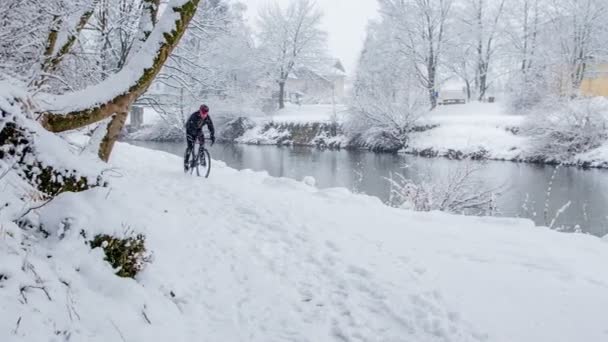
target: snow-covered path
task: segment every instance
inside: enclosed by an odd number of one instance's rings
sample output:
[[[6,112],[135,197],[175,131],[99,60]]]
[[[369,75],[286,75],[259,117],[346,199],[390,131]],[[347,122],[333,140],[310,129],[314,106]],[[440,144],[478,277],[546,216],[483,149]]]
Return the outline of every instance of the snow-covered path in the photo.
[[[121,188],[137,188],[149,202],[144,207],[151,212],[168,214],[148,216],[148,227],[167,227],[165,232],[149,233],[151,249],[158,255],[142,281],[176,272],[174,279],[164,277],[163,284],[172,288],[186,303],[187,310],[194,310],[189,326],[204,325],[205,340],[285,340],[308,341],[336,340],[389,341],[474,340],[486,334],[489,341],[602,341],[608,338],[605,314],[608,307],[608,272],[602,260],[608,260],[608,244],[590,236],[561,234],[534,227],[528,221],[466,218],[437,214],[419,214],[385,207],[375,198],[353,195],[342,189],[319,190],[291,180],[272,178],[263,173],[241,172],[217,165],[208,181],[181,175],[178,158],[121,144],[113,161],[127,171],[129,184],[117,184]]]
[[[118,143],[112,162],[118,171],[111,190],[101,189],[77,195],[64,194],[40,210],[40,221],[52,236],[24,249],[13,241],[19,228],[0,228],[0,273],[9,277],[0,278],[0,341],[52,341],[294,341],[383,341],[602,342],[608,340],[608,267],[608,243],[591,236],[562,234],[533,226],[529,221],[462,217],[433,213],[417,213],[386,207],[376,198],[352,194],[342,189],[321,190],[293,180],[273,178],[264,173],[234,170],[215,162],[210,180],[183,175],[179,157]],[[80,237],[80,228],[90,232],[124,233],[126,227],[146,234],[148,248],[153,254],[153,262],[134,280],[115,277],[99,249],[91,251]],[[58,237],[66,221],[72,228],[63,239]]]
[[[470,330],[459,319],[457,314],[448,311],[438,294],[425,286],[410,260],[393,255],[389,258],[379,242],[348,228],[353,222],[353,216],[362,216],[372,232],[380,213],[374,210],[382,207],[377,199],[360,197],[356,202],[373,210],[359,213],[341,209],[342,204],[352,200],[352,195],[342,190],[319,191],[295,181],[272,178],[260,173],[246,172],[242,173],[216,165],[212,177],[207,181],[182,175],[178,170],[179,160],[172,156],[164,155],[151,178],[150,169],[138,167],[146,164],[153,153],[158,161],[158,153],[138,149],[138,155],[121,153],[126,146],[122,146],[113,162],[126,167],[130,180],[141,179],[142,198],[163,198],[164,206],[153,208],[155,200],[143,206],[155,212],[172,211],[165,226],[174,228],[149,240],[151,250],[167,249],[170,245],[171,255],[158,256],[146,273],[170,274],[176,267],[179,271],[170,287],[187,303],[188,310],[196,310],[189,325],[204,325],[207,341],[254,341],[287,340],[293,341],[360,340],[402,341],[406,338],[421,341],[473,341]],[[147,226],[159,226],[160,217],[150,216]],[[176,207],[175,203],[191,203],[188,207]],[[181,217],[180,222],[172,222],[176,215]]]

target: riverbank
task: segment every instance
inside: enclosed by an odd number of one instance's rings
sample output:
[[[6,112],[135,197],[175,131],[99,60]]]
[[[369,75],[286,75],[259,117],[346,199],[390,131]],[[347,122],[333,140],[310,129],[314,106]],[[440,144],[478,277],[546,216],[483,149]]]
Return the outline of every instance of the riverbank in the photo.
[[[408,146],[391,151],[432,158],[439,157],[459,160],[463,159],[490,160],[573,166],[584,168],[608,168],[608,143],[585,152],[576,154],[566,159],[556,159],[551,156],[535,155],[529,151],[533,143],[532,138],[523,134],[526,117],[522,115],[509,115],[500,104],[474,103],[459,105],[442,106],[419,120],[410,133]],[[288,115],[278,115],[266,120],[259,120],[233,141],[248,144],[309,146],[323,148],[366,149],[365,145],[347,137],[343,132],[342,123],[346,114],[333,121],[329,107],[319,111],[308,123],[306,118],[311,109],[306,109],[297,115],[297,109],[291,108]],[[390,152],[393,146],[386,146],[385,150]],[[341,107],[342,113],[347,109]]]
[[[48,239],[35,239],[12,224],[3,224],[0,254],[2,262],[0,285],[0,337],[35,342],[59,334],[75,340],[178,341],[263,341],[283,339],[325,341],[360,340],[467,341],[523,342],[544,341],[566,342],[577,340],[600,342],[607,338],[602,316],[608,304],[608,273],[602,261],[608,259],[608,243],[584,234],[561,234],[545,228],[537,228],[528,220],[461,217],[436,213],[419,213],[387,207],[375,198],[353,194],[344,189],[319,189],[303,182],[271,177],[267,173],[235,170],[215,161],[211,179],[205,180],[183,175],[180,157],[118,143],[111,162],[116,177],[111,179],[111,189],[98,189],[79,194],[64,194],[39,211],[41,221],[51,234]],[[98,248],[91,251],[81,237],[81,228],[89,235],[98,232],[124,233],[126,229],[144,234],[153,260],[135,280],[117,278]]]
[[[608,171],[599,169],[585,170],[578,168],[558,168],[554,166],[496,161],[462,161],[443,158],[425,158],[407,154],[374,153],[366,150],[334,150],[300,146],[283,146],[219,143],[210,148],[212,157],[226,163],[229,167],[239,170],[250,170],[267,172],[270,176],[298,180],[313,176],[317,187],[324,189],[339,187],[346,188],[353,192],[376,197],[385,203],[391,201],[391,187],[387,179],[400,175],[418,184],[447,184],[452,176],[468,165],[477,169],[474,178],[485,189],[504,189],[496,199],[496,216],[525,218],[533,220],[538,226],[553,225],[553,229],[566,232],[579,231],[598,236],[608,235],[608,219],[605,212],[608,207]],[[182,158],[185,148],[185,142],[129,142],[138,146],[170,153]],[[551,196],[546,195],[548,187],[552,187]],[[567,209],[563,210],[565,203],[571,203]]]
[[[524,134],[526,117],[522,115],[508,115],[500,104],[479,103],[475,102],[464,105],[442,106],[419,120],[409,134],[408,146],[404,147],[389,142],[375,152],[405,153],[430,158],[440,157],[459,160],[463,159],[504,161],[573,166],[584,168],[608,168],[608,143],[585,152],[575,154],[567,158],[557,159],[552,156],[539,155],[531,152],[531,147],[534,143],[532,138]],[[225,142],[255,145],[304,146],[325,149],[369,149],[365,144],[344,134],[343,124],[348,115],[348,109],[344,106],[319,105],[297,106],[292,105],[270,117],[241,118],[220,122],[218,138]],[[150,127],[146,130],[131,134],[126,138],[138,140],[162,140],[165,136],[180,137],[180,133]]]

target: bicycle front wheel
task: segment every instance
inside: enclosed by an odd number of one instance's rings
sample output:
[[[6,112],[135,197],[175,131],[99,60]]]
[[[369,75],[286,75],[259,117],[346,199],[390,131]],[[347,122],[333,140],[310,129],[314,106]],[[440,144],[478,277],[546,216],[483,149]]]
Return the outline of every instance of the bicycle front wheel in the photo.
[[[199,162],[199,158],[195,155],[197,154],[193,152],[191,155],[190,162],[190,173],[193,175],[200,176]]]
[[[203,158],[202,162],[200,166],[200,172],[199,176],[204,176],[202,177],[208,178],[210,174],[211,168],[211,157],[209,151],[206,149],[204,149],[202,158]]]

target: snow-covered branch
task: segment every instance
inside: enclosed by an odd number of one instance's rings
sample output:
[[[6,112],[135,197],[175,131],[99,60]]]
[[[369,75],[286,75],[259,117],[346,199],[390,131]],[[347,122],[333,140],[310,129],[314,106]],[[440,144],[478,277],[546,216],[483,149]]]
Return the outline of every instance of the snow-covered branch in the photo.
[[[165,11],[144,45],[134,58],[129,61],[122,70],[100,83],[80,91],[60,95],[40,94],[38,99],[42,105],[42,122],[45,128],[54,132],[60,132],[85,126],[102,120],[116,113],[126,112],[131,103],[146,91],[174,48],[175,48],[195,13],[200,0],[173,0]]]

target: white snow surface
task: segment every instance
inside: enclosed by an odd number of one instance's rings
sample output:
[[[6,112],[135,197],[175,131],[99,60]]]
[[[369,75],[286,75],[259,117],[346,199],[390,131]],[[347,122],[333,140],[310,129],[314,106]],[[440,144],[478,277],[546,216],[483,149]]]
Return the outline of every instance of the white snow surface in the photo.
[[[215,161],[211,177],[207,181],[182,174],[179,157],[117,143],[112,163],[120,176],[112,181],[112,189],[98,189],[79,194],[64,194],[40,210],[38,219],[51,234],[48,239],[37,238],[4,221],[0,230],[0,300],[0,340],[5,341],[188,341],[526,341],[606,341],[608,337],[605,315],[608,304],[608,243],[589,235],[557,233],[524,220],[462,217],[436,213],[418,213],[387,207],[375,198],[353,194],[344,189],[319,189],[294,180],[274,178],[265,173],[237,171]],[[89,237],[99,233],[123,234],[127,228],[146,234],[148,248],[153,254],[153,261],[135,280],[116,278],[99,249],[89,250],[79,232],[84,229]]]
[[[469,154],[484,150],[489,153],[488,157],[494,159],[504,159],[509,160],[518,158],[524,150],[528,141],[526,137],[515,135],[507,129],[520,128],[525,118],[521,115],[508,115],[500,104],[473,102],[465,105],[448,105],[439,107],[429,115],[421,120],[418,124],[439,125],[439,127],[422,132],[412,134],[407,151],[419,151],[427,149],[431,149],[443,156],[449,150],[454,150]]]
[[[304,105],[299,106],[291,103],[286,103],[286,107],[283,109],[276,112],[270,116],[270,120],[279,123],[297,123],[301,124],[312,123],[327,123],[332,122],[332,118],[334,114],[334,106],[330,104]],[[347,112],[347,108],[346,105],[340,104],[336,104],[335,109],[336,115],[338,122],[342,121]]]

